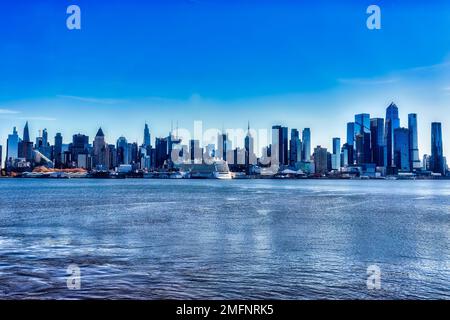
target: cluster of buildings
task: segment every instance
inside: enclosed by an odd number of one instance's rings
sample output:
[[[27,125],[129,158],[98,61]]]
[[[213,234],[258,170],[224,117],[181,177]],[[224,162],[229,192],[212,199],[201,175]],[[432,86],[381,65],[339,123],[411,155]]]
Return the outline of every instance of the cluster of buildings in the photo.
[[[281,177],[334,177],[338,178],[359,177],[379,178],[384,177],[427,177],[443,177],[449,173],[443,151],[441,123],[435,122],[431,123],[431,151],[420,160],[418,145],[417,115],[413,113],[408,115],[408,128],[400,127],[400,120],[397,106],[393,103],[386,108],[386,118],[371,118],[369,114],[364,113],[355,115],[354,121],[347,123],[347,134],[344,144],[339,137],[332,138],[332,151],[319,145],[311,151],[311,130],[305,127],[301,132],[296,129],[290,129],[290,135],[287,127],[277,125],[272,127],[271,144],[263,148],[261,157],[257,157],[254,148],[254,140],[249,126],[244,141],[244,148],[233,148],[227,133],[223,132],[218,134],[217,143],[201,146],[199,140],[184,141],[171,131],[167,137],[157,137],[152,145],[149,127],[145,123],[143,143],[130,142],[123,136],[119,137],[115,144],[108,144],[101,127],[91,143],[89,137],[80,133],[73,135],[70,143],[64,143],[61,133],[55,135],[54,142],[50,143],[47,130],[40,131],[35,142],[31,141],[27,122],[20,137],[15,127],[8,136],[6,148],[6,158],[1,175],[21,175],[43,167],[47,170],[59,170],[82,169],[90,173],[116,174],[121,173],[133,175],[167,172],[186,172],[194,170],[204,170],[204,166],[213,165],[220,162],[222,171],[234,173],[233,177],[256,177],[260,176]],[[2,159],[2,149],[0,145],[0,159]]]

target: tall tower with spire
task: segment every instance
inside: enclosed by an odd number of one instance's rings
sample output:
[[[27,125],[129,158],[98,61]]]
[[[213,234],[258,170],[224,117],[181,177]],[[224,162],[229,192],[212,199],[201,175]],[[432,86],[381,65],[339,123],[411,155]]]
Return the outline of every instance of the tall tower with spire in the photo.
[[[24,128],[23,133],[23,141],[26,142],[30,142],[30,138],[29,131],[28,121],[27,121]]]
[[[31,142],[30,137],[29,130],[28,121],[27,121],[24,127],[23,132],[23,137],[22,141],[19,142],[18,154],[19,158],[25,158],[27,162],[28,161],[32,162],[33,160],[33,142]]]
[[[246,134],[245,141],[245,165],[247,173],[248,175],[250,172],[250,165],[255,165],[256,163],[256,157],[254,153],[254,139],[250,131],[250,124],[248,120],[247,136]]]

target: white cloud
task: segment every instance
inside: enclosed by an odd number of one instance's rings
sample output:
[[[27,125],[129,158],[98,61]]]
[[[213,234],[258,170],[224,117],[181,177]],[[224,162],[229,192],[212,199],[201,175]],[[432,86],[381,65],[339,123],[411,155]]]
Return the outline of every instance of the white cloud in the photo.
[[[20,113],[19,111],[7,109],[0,109],[0,114],[16,114]]]

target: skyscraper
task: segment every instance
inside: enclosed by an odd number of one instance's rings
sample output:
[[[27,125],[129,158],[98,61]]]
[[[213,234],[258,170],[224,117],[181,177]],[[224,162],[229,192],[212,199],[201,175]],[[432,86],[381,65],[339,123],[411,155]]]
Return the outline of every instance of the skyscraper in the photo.
[[[69,146],[69,150],[71,153],[71,157],[72,161],[77,163],[78,166],[78,157],[80,154],[84,155],[88,154],[89,137],[83,134],[79,133],[72,136],[72,142]]]
[[[371,141],[372,151],[371,158],[371,162],[376,164],[376,166],[383,167],[385,164],[385,155],[384,134],[384,118],[371,118],[370,121]]]
[[[143,146],[146,147],[151,146],[151,138],[149,128],[147,123],[145,123],[144,132],[144,137]]]
[[[192,163],[201,163],[202,157],[202,153],[200,147],[200,141],[196,139],[192,139],[189,141],[190,159]]]
[[[18,158],[18,151],[19,137],[15,126],[13,129],[13,133],[8,135],[7,144],[6,156],[6,160],[13,160],[17,158]]]
[[[394,161],[396,170],[403,172],[407,172],[411,171],[410,165],[410,161],[409,154],[410,156],[409,135],[409,130],[406,128],[398,128],[394,130]]]
[[[432,172],[437,173],[445,174],[443,151],[442,130],[440,122],[433,122],[431,125],[431,149],[430,168]]]
[[[3,167],[2,166],[3,162],[2,157],[3,156],[2,151],[2,147],[0,144],[0,171]]]
[[[332,170],[339,170],[341,166],[341,154],[340,156],[341,147],[340,138],[336,137],[332,139],[332,146],[333,152],[331,155],[331,166]]]
[[[397,106],[393,103],[391,103],[386,110],[385,131],[386,158],[386,165],[388,173],[392,173],[393,169],[391,168],[395,167],[394,154],[394,130],[400,127],[400,122],[398,114],[398,110]]]
[[[31,142],[29,133],[29,129],[28,122],[26,122],[23,132],[23,140],[19,141],[18,154],[19,158],[25,158],[27,162],[28,161],[32,161],[33,159],[33,142]]]
[[[280,165],[289,165],[288,148],[288,127],[283,127],[279,125],[272,126],[272,149],[271,151],[272,159],[277,159],[279,164]]]
[[[328,171],[328,153],[326,148],[322,148],[319,144],[314,150],[314,155],[313,153],[314,161],[315,173],[322,174],[326,174]]]
[[[23,141],[26,142],[30,142],[30,138],[29,131],[28,121],[27,121],[24,127],[23,134]]]
[[[156,138],[155,143],[155,167],[160,168],[164,166],[165,161],[169,159],[168,150],[168,139],[166,138]]]
[[[116,145],[117,155],[117,161],[118,165],[123,164],[130,164],[129,149],[127,139],[122,136],[117,139]]]
[[[359,140],[355,143],[356,161],[358,165],[364,164],[371,163],[371,142],[370,119],[370,115],[365,113],[355,115],[354,129],[355,135],[355,140]]]
[[[291,129],[290,149],[289,156],[289,163],[291,166],[295,166],[295,164],[301,161],[302,155],[302,143],[300,139],[299,132],[297,129]]]
[[[311,159],[311,133],[310,128],[304,128],[302,132],[302,161],[309,162]]]
[[[95,137],[93,145],[93,164],[96,169],[107,170],[108,170],[110,166],[110,161],[109,163],[110,157],[109,152],[109,148],[105,141],[105,137],[103,132],[101,128],[100,127]]]
[[[409,138],[410,156],[409,154],[410,160],[410,166],[411,170],[421,169],[421,163],[419,157],[418,141],[417,120],[417,114],[413,113],[410,114],[408,114],[408,120]]]
[[[247,174],[249,173],[250,165],[256,165],[257,160],[254,151],[254,139],[250,132],[250,125],[248,122],[248,128],[244,143],[245,147],[245,163]]]
[[[62,166],[62,150],[63,138],[60,132],[55,135],[54,142],[54,158],[55,168],[61,168]]]
[[[346,144],[344,144],[346,152],[347,152],[347,157],[348,165],[353,165],[355,161],[354,157],[355,133],[355,123],[353,122],[348,122],[347,125],[347,139]]]
[[[232,159],[228,159],[228,153],[232,154],[232,147],[231,142],[228,138],[228,134],[223,132],[218,134],[217,151],[218,151],[217,156],[225,161],[230,160]]]

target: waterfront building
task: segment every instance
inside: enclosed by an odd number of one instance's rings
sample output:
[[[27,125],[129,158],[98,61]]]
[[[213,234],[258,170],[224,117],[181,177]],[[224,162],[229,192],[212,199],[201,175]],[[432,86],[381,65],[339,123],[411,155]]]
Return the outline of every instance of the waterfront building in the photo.
[[[2,157],[3,156],[2,151],[2,145],[0,145],[0,171],[3,167],[2,166],[3,162]]]
[[[18,151],[19,137],[15,126],[13,129],[13,133],[8,135],[7,143],[6,156],[6,161],[13,160],[17,158],[18,158]]]
[[[289,162],[290,166],[294,167],[297,163],[302,161],[302,143],[300,139],[299,132],[297,129],[291,129],[290,149],[289,156]]]
[[[374,163],[377,167],[381,167],[385,166],[385,161],[386,149],[384,141],[384,118],[371,118],[370,121],[371,143],[371,162]]]
[[[445,174],[445,168],[443,152],[442,130],[440,122],[433,122],[431,125],[431,149],[430,168],[432,172],[437,173]]]
[[[272,126],[272,145],[271,154],[272,158],[280,165],[289,165],[288,146],[288,127],[283,127],[279,125]]]
[[[58,132],[55,136],[54,141],[53,156],[55,168],[62,168],[62,149],[63,139],[62,134]]]
[[[95,169],[102,170],[108,170],[110,167],[110,162],[109,147],[106,143],[104,133],[100,127],[94,139],[93,146],[93,165]]]
[[[336,137],[332,139],[332,148],[333,152],[331,155],[331,169],[334,170],[339,170],[341,166],[341,151],[340,138]]]
[[[354,129],[355,135],[355,144],[356,163],[359,165],[369,163],[371,163],[371,142],[370,119],[370,115],[365,113],[355,115]]]
[[[119,166],[118,161],[116,146],[114,144],[110,144],[108,145],[109,157],[109,169],[113,169]]]
[[[410,166],[411,170],[416,170],[421,168],[421,165],[419,157],[418,141],[417,118],[417,114],[413,113],[409,114],[408,113],[408,118],[409,140],[409,144],[410,150],[409,154],[410,160]]]
[[[144,132],[144,138],[143,145],[144,147],[148,147],[151,146],[151,138],[149,128],[147,123],[145,123]]]
[[[398,172],[411,172],[410,164],[410,160],[409,156],[410,154],[409,139],[409,130],[406,128],[398,128],[394,130],[394,161],[395,167]]]
[[[393,173],[395,165],[394,156],[394,130],[400,127],[400,120],[398,114],[398,107],[393,103],[391,103],[386,110],[385,129],[385,134],[386,156],[386,162],[385,164],[387,168],[387,173],[389,174]]]
[[[223,160],[226,161],[228,160],[228,156],[229,154],[231,158],[233,154],[232,148],[232,144],[230,140],[228,138],[228,134],[223,132],[218,134],[218,140],[217,145],[218,149],[217,150],[217,154],[218,158]]]
[[[254,152],[254,139],[250,132],[250,125],[248,122],[247,134],[245,138],[244,144],[245,148],[245,165],[247,174],[249,174],[251,165],[256,165],[257,161],[256,156]]]
[[[322,148],[319,144],[314,150],[314,154],[313,155],[314,161],[315,173],[320,174],[324,174],[328,173],[328,153],[326,148]]]
[[[346,143],[347,145],[352,147],[351,149],[347,147],[346,148],[347,151],[348,165],[353,165],[355,161],[354,156],[355,135],[355,123],[353,122],[348,122],[347,124]]]
[[[30,139],[28,122],[26,122],[23,132],[23,140],[19,141],[18,148],[18,156],[19,158],[23,158],[28,162],[33,162],[33,143]]]
[[[200,148],[200,141],[195,139],[196,140],[192,139],[189,142],[190,149],[189,147],[190,157],[191,163],[202,163],[202,152]]]
[[[155,161],[152,163],[155,163],[155,167],[158,168],[162,168],[167,160],[169,159],[168,150],[168,141],[167,137],[160,137],[155,139]]]
[[[74,163],[75,161],[75,164],[78,168],[78,155],[81,154],[88,154],[89,138],[89,137],[83,134],[79,133],[72,136],[72,142],[69,146],[69,150],[71,153],[71,158]]]
[[[310,128],[304,128],[302,132],[302,161],[307,162],[309,162],[311,159],[311,132]]]
[[[116,143],[117,155],[117,161],[118,165],[125,164],[130,164],[129,147],[127,140],[124,136],[122,136],[117,139]]]

